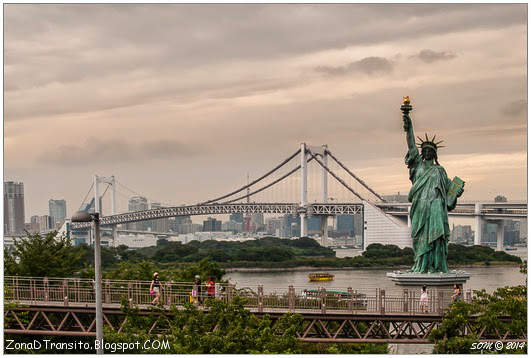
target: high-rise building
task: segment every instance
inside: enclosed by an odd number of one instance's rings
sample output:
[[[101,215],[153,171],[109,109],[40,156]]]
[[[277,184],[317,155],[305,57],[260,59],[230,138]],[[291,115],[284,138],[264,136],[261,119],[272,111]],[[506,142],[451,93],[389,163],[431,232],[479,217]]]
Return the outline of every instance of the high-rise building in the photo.
[[[482,232],[483,234],[481,238],[481,244],[483,245],[496,246],[497,242],[497,224],[495,223],[484,222]]]
[[[463,244],[464,243],[473,243],[473,233],[472,229],[470,225],[453,225],[450,235],[450,241]]]
[[[50,231],[55,229],[55,224],[52,216],[47,215],[43,215],[39,217],[39,231],[43,233],[46,233]]]
[[[252,228],[251,231],[253,232],[262,231],[264,228],[264,218],[263,213],[253,213],[251,217],[251,224]]]
[[[298,215],[295,215],[287,214],[283,216],[283,222],[281,236],[284,237],[288,237],[299,236],[300,232],[300,220]]]
[[[234,233],[238,233],[242,231],[243,223],[241,223],[231,220],[222,223],[222,231],[228,231]]]
[[[49,202],[49,216],[53,218],[54,226],[58,223],[62,223],[66,217],[66,201],[63,199],[56,200],[54,199],[50,199]]]
[[[271,235],[273,235],[277,237],[281,237],[282,235],[283,218],[267,218],[265,224],[267,233]]]
[[[352,215],[337,215],[336,220],[336,231],[340,234],[346,235],[349,236],[354,236],[354,216]]]
[[[520,234],[519,237],[519,241],[522,242],[526,242],[527,240],[527,219],[522,219],[520,220],[519,229]]]
[[[24,231],[25,218],[24,199],[24,185],[20,182],[18,183],[10,181],[8,182],[4,182],[4,234],[22,234]]]
[[[159,219],[151,220],[150,224],[151,224],[152,231],[157,232],[168,232],[169,230],[169,219],[167,218],[161,218],[163,219]],[[159,203],[155,202],[154,202],[151,205],[151,209],[156,209],[164,207]]]
[[[232,215],[231,213],[229,219],[232,221],[239,223],[243,223],[243,213],[233,213]]]
[[[313,216],[309,216],[307,222],[307,231],[309,235],[315,234],[319,234],[321,231],[321,229],[322,217],[314,215]]]
[[[32,233],[36,233],[40,232],[40,220],[39,216],[35,215],[33,216],[31,216],[29,226],[30,229],[28,231]]]
[[[215,218],[210,217],[203,221],[203,232],[207,232],[222,231],[222,223],[220,220],[216,220]]]
[[[148,210],[148,202],[146,198],[141,196],[134,196],[129,199],[128,208],[129,212],[132,212]],[[127,224],[127,229],[131,230],[142,231],[147,231],[148,223],[144,222],[136,222]]]

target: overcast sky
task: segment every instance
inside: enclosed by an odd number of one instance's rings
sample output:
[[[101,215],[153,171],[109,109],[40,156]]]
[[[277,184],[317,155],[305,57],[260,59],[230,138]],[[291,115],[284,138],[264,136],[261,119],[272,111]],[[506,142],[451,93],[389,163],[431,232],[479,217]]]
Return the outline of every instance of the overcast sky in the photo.
[[[120,182],[150,198],[172,203],[195,203],[237,188],[246,182],[246,175],[259,176],[293,153],[303,141],[312,145],[328,144],[333,153],[382,195],[409,191],[410,185],[404,159],[407,148],[399,108],[402,96],[409,95],[415,108],[412,114],[416,134],[433,133],[445,141],[438,158],[450,177],[457,175],[467,182],[462,200],[492,199],[500,193],[512,200],[527,199],[527,4],[497,5],[472,4],[374,5],[353,4],[337,5],[204,5],[95,5],[4,4],[4,179],[25,182],[26,217],[47,214],[49,198],[67,199],[68,215],[78,208],[90,186],[93,173],[105,176],[115,175]]]

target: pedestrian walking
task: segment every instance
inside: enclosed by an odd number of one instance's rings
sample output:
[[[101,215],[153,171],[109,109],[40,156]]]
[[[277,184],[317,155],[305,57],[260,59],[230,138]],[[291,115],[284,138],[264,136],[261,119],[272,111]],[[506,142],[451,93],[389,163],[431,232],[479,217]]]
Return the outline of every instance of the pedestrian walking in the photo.
[[[202,291],[201,286],[202,284],[201,279],[199,275],[195,275],[194,284],[194,288],[196,289],[197,301],[200,303],[202,303]]]
[[[159,277],[157,272],[156,271],[153,275],[153,279],[150,286],[150,294],[155,296],[155,297],[150,304],[155,305],[159,303],[160,292],[161,290],[161,284],[159,280]]]
[[[208,281],[207,284],[207,292],[208,298],[215,298],[215,284],[214,280],[212,276],[210,276]]]
[[[422,286],[422,290],[420,298],[420,308],[421,312],[426,313],[428,312],[428,303],[429,299],[427,291],[427,287],[428,286],[424,285]]]

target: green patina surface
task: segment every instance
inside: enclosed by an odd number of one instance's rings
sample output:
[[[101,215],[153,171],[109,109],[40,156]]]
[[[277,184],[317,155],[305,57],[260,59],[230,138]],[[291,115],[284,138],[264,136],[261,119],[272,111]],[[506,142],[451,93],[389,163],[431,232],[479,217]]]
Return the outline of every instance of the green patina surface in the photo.
[[[413,272],[425,273],[430,272],[448,272],[447,256],[448,252],[448,240],[450,233],[448,221],[448,211],[454,209],[456,201],[451,199],[452,194],[459,198],[463,191],[462,187],[458,189],[456,193],[450,190],[452,183],[443,167],[438,163],[437,156],[438,143],[435,142],[435,136],[430,140],[427,136],[418,143],[421,149],[420,155],[416,145],[412,122],[408,112],[413,108],[406,101],[402,107],[404,125],[408,146],[408,151],[405,158],[409,171],[409,178],[413,184],[407,199],[412,203],[410,212],[411,224],[411,233],[415,255],[415,262],[412,268]]]

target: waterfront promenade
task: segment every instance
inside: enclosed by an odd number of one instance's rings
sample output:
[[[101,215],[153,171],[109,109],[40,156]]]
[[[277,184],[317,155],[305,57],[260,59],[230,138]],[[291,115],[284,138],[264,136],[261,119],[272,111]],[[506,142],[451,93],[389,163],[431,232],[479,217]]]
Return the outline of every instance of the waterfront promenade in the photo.
[[[286,313],[296,313],[302,316],[303,320],[297,334],[300,339],[307,342],[346,342],[429,343],[428,334],[441,323],[443,314],[450,304],[441,291],[431,290],[427,313],[421,311],[419,298],[416,292],[404,289],[401,295],[386,295],[385,290],[375,290],[372,294],[348,288],[344,291],[334,291],[323,288],[315,290],[297,290],[292,286],[283,288],[274,293],[265,293],[259,284],[256,291],[248,288],[240,289],[231,284],[217,285],[215,297],[203,297],[203,302],[193,302],[198,310],[209,310],[204,300],[215,299],[228,303],[237,298],[244,298],[244,307],[257,316],[268,315],[274,321]],[[4,327],[4,334],[79,336],[95,336],[95,299],[93,281],[75,278],[38,278],[7,276],[4,282],[4,315],[9,319]],[[150,281],[133,281],[103,280],[103,299],[104,325],[113,331],[120,332],[127,321],[126,307],[137,309],[135,314],[172,316],[172,309],[185,309],[190,302],[192,283],[163,283],[160,300],[161,305],[156,307],[149,304],[153,297],[149,292]],[[462,334],[474,332],[483,340],[525,340],[526,336],[514,337],[505,332],[493,332],[471,321],[464,326]],[[155,320],[148,333],[164,334],[165,327],[160,326],[160,320]],[[466,301],[473,299],[469,290],[464,297]],[[510,318],[500,317],[504,321]]]

